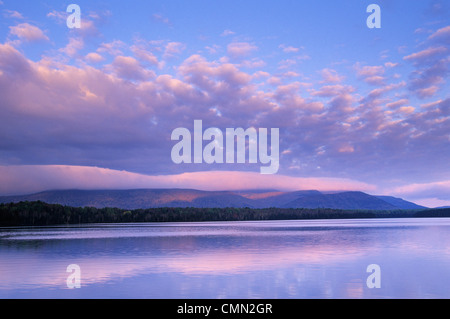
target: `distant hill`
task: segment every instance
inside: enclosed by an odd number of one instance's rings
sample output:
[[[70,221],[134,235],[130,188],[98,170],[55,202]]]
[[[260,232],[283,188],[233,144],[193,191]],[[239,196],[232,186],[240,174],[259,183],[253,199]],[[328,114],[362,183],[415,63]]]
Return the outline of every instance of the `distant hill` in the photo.
[[[402,209],[407,209],[407,210],[411,209],[413,210],[418,209],[422,209],[426,208],[426,207],[418,205],[414,203],[408,201],[402,200],[404,199],[388,196],[375,196],[378,198],[385,201],[386,202],[391,204]]]
[[[284,205],[285,208],[315,208],[319,207],[323,208],[342,209],[353,209],[382,210],[394,210],[400,208],[374,196],[369,195],[362,192],[342,192],[344,193],[328,194],[316,194],[299,198]]]
[[[244,207],[255,208],[322,208],[364,210],[388,210],[411,209],[422,209],[426,208],[398,198],[386,196],[374,196],[361,192],[346,192],[327,194],[315,190],[305,191],[283,192],[274,190],[256,191],[203,191],[187,189],[139,189],[135,190],[63,190],[47,191],[28,195],[0,197],[0,203],[15,203],[23,201],[40,201],[52,204],[58,204],[75,207],[93,207],[97,208],[110,207],[125,209],[139,209],[165,207],[227,208],[225,207],[236,208]]]

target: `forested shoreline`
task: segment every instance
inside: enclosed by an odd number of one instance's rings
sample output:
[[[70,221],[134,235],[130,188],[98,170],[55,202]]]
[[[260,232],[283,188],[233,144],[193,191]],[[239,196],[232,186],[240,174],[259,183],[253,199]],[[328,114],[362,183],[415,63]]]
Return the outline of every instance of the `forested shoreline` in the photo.
[[[246,221],[269,220],[330,219],[382,218],[423,217],[450,217],[450,209],[415,211],[400,210],[392,211],[339,210],[326,208],[308,209],[292,209],[270,208],[264,209],[242,208],[177,208],[173,207],[130,210],[115,208],[72,207],[35,201],[37,202],[24,202],[4,204],[0,204],[0,227],[15,226],[31,226],[64,225],[99,223],[130,223],[153,222],[196,222],[219,221]]]

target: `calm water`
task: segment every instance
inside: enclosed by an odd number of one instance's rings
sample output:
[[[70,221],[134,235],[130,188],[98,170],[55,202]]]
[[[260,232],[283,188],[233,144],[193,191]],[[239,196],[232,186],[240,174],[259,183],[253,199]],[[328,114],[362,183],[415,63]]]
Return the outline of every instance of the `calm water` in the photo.
[[[412,298],[450,298],[450,219],[382,219],[376,220],[277,221],[253,222],[92,225],[65,227],[19,228],[0,228],[0,298],[209,298]],[[78,264],[81,270],[81,289],[69,289],[66,280],[70,274],[66,271],[69,264]],[[381,288],[368,289],[366,282],[368,276],[367,265],[378,264],[381,270]]]

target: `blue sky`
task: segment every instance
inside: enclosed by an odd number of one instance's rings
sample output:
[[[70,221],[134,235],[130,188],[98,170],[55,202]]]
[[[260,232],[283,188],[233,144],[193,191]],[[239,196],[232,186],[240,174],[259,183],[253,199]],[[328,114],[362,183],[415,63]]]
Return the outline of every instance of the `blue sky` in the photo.
[[[189,187],[202,189],[275,187],[288,189],[361,190],[374,194],[396,195],[429,206],[450,205],[449,135],[450,5],[447,1],[181,1],[75,1],[81,8],[82,29],[69,29],[66,24],[68,1],[2,1],[0,5],[0,67],[1,117],[0,168],[3,178],[2,194],[24,193],[52,188],[75,188]],[[280,169],[277,176],[258,176],[259,165],[196,164],[176,165],[171,160],[171,132],[178,127],[192,128],[195,119],[203,121],[205,127],[280,128]],[[369,29],[366,24],[368,4],[377,3],[381,9],[381,29]]]

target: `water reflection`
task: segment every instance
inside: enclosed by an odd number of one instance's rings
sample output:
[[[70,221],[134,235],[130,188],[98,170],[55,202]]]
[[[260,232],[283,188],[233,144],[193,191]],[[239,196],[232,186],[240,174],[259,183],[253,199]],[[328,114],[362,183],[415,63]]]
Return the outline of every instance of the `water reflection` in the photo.
[[[450,276],[447,270],[450,265],[449,235],[450,219],[400,219],[394,220],[295,221],[226,223],[87,225],[79,227],[8,228],[0,229],[0,297],[5,298],[46,298],[305,298],[407,298],[450,297],[447,287],[450,282]],[[369,290],[365,283],[367,277],[366,266],[373,263],[380,264],[383,275],[383,289]],[[77,264],[81,267],[82,289],[68,290],[66,284],[67,274],[66,267],[70,264]]]

